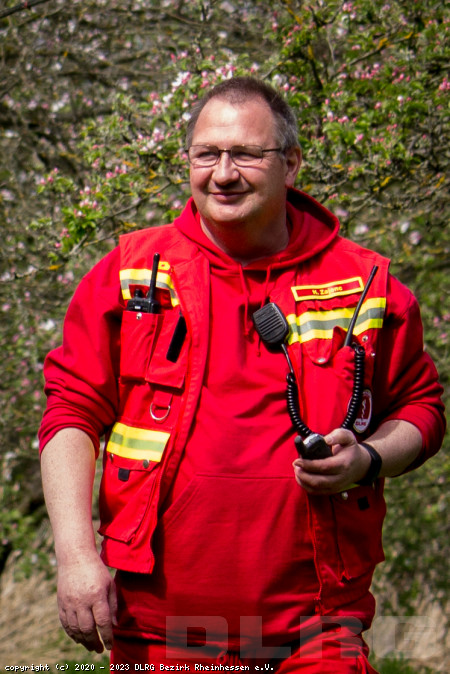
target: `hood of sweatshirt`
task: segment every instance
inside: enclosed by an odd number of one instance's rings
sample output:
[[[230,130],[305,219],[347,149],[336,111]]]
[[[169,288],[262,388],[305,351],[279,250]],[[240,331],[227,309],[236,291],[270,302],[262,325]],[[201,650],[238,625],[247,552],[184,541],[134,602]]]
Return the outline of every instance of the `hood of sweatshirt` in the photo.
[[[324,251],[338,235],[339,227],[339,220],[319,203],[306,194],[290,188],[287,197],[287,214],[290,237],[287,247],[278,253],[254,261],[244,266],[217,246],[202,230],[199,213],[193,200],[189,200],[181,216],[174,221],[174,226],[193,242],[209,261],[212,280],[224,273],[238,276],[239,295],[244,309],[243,324],[244,335],[248,335],[252,326],[249,316],[258,307],[262,307],[269,298],[269,290],[274,279],[286,268],[290,269]],[[256,294],[251,281],[258,277],[262,280]]]
[[[290,230],[290,238],[287,247],[283,250],[273,255],[256,260],[245,265],[244,270],[255,271],[259,270],[267,272],[268,268],[272,270],[295,265],[311,258],[325,250],[339,234],[339,221],[335,216],[318,202],[308,195],[298,190],[289,188],[287,198],[287,213]],[[202,251],[209,260],[211,267],[226,269],[242,269],[242,264],[231,257],[206,236],[201,227],[199,214],[192,197],[181,216],[175,220],[174,225]]]

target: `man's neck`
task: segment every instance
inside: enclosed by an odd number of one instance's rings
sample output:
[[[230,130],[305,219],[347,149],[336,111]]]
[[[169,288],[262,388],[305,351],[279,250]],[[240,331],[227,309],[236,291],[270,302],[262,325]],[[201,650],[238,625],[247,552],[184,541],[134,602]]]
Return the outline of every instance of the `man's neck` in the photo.
[[[288,227],[286,222],[276,230],[270,229],[270,235],[265,240],[258,236],[257,240],[253,241],[242,226],[234,227],[230,225],[220,229],[213,227],[205,223],[202,218],[200,222],[202,230],[207,237],[219,248],[243,266],[263,258],[271,256],[282,251],[288,246],[290,237]]]

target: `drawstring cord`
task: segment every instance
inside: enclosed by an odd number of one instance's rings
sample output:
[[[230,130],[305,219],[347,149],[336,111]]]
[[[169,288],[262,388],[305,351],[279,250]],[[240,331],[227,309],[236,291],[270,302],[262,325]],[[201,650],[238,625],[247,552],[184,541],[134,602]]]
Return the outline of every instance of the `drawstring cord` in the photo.
[[[244,314],[244,336],[248,336],[253,325],[253,323],[249,321],[249,314],[250,294],[242,265],[240,263],[238,266],[241,285],[244,297],[245,297]],[[268,299],[270,279],[273,265],[269,265],[266,270],[266,274],[265,278],[263,294],[260,307],[264,306]],[[261,338],[259,336],[258,341],[258,357],[260,354]]]
[[[249,306],[250,296],[247,284],[243,270],[242,266],[240,263],[238,266],[240,279],[242,288],[243,294],[245,298],[244,311],[244,334],[246,337],[249,335],[250,329],[248,316],[249,312]]]
[[[270,279],[271,274],[273,266],[269,265],[267,268],[266,273],[266,277],[265,281],[263,297],[261,305],[262,308],[268,299],[269,292],[268,291]]]

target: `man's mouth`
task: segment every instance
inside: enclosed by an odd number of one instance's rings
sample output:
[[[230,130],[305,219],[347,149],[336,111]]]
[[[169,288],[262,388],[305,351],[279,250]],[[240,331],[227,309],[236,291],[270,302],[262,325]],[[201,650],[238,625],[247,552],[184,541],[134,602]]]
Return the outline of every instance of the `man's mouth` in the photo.
[[[221,201],[231,201],[240,199],[240,198],[246,194],[246,192],[212,192],[210,193],[216,200]]]

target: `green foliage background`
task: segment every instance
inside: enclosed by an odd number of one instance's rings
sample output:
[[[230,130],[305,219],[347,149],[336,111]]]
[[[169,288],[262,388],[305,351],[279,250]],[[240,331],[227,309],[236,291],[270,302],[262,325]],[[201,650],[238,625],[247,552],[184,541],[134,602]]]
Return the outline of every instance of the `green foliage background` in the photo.
[[[449,107],[449,12],[439,0],[269,1],[100,0],[66,3],[61,0],[46,0],[26,11],[7,1],[0,17],[0,218],[2,237],[0,256],[0,341],[2,357],[0,388],[1,471],[0,504],[0,569],[12,551],[19,551],[27,571],[50,556],[44,533],[46,518],[39,478],[36,433],[43,407],[42,368],[45,353],[59,342],[66,305],[81,275],[115,243],[121,231],[164,223],[177,215],[188,194],[184,130],[192,102],[206,87],[234,74],[254,73],[280,88],[297,111],[304,162],[298,185],[339,215],[345,235],[392,258],[392,270],[413,289],[422,306],[426,346],[436,363],[444,386],[448,388],[449,360],[448,334],[450,314],[447,279],[449,242],[448,153]],[[449,452],[443,451],[417,472],[387,483],[388,515],[385,531],[387,560],[376,578],[381,606],[408,614],[424,596],[446,603]]]

